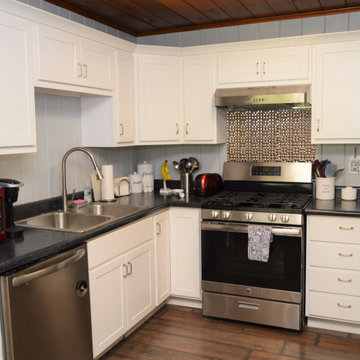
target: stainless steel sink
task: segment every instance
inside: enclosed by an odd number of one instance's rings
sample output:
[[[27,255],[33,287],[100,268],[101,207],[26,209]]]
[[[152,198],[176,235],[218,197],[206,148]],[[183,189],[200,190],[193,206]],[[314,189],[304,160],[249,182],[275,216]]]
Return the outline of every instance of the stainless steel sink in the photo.
[[[51,230],[71,232],[80,233],[92,230],[107,224],[126,217],[141,211],[143,207],[127,205],[113,204],[97,204],[95,203],[78,209],[74,212],[67,212],[57,211],[43,214],[16,222],[16,224],[21,226]]]
[[[78,214],[84,214],[99,215],[115,217],[117,219],[125,217],[140,211],[142,207],[133,206],[129,205],[109,204],[93,204],[80,208],[75,212]]]
[[[79,233],[91,230],[101,226],[113,220],[111,216],[97,216],[91,215],[56,211],[54,212],[43,214],[30,218],[19,221],[15,224],[22,226],[35,228],[39,228],[51,230],[74,232]]]

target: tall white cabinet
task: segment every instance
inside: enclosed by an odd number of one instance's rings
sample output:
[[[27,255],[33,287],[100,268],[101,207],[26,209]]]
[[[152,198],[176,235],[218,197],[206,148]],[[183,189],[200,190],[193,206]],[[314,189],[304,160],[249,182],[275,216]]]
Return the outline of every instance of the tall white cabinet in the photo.
[[[1,81],[0,92],[0,154],[36,151],[36,128],[34,99],[33,54],[33,32],[31,23],[20,18],[16,17],[0,12],[0,47],[2,51],[0,58],[0,77]]]
[[[360,143],[360,109],[358,105],[359,99],[358,85],[360,82],[360,41],[324,44],[314,46],[314,71],[312,111],[313,135],[313,142],[318,143]]]
[[[194,299],[201,299],[201,279],[200,242],[200,210],[192,208],[177,208],[175,207],[170,209],[170,218],[171,230],[170,234],[171,244],[171,291],[172,295],[177,296]]]
[[[137,55],[137,103],[139,138],[139,142],[159,142],[159,143],[179,141],[181,137],[182,113],[182,96],[181,92],[182,86],[181,59],[177,56],[153,55]]]

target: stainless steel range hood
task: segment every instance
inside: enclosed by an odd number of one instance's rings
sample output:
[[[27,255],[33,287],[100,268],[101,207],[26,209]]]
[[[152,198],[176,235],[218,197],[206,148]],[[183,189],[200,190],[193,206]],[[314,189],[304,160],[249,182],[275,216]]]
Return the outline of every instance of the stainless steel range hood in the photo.
[[[280,86],[258,87],[236,88],[217,89],[215,92],[215,105],[219,107],[226,107],[229,109],[265,109],[282,108],[305,107],[311,106],[309,105],[308,100],[309,85],[299,85],[297,86]]]

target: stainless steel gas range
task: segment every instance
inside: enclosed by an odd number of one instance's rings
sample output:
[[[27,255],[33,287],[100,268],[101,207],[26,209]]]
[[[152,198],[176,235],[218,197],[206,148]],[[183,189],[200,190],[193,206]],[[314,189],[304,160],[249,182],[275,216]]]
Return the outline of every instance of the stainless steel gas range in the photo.
[[[224,191],[208,199],[203,205],[201,215],[203,313],[204,315],[301,330],[304,324],[304,271],[305,237],[303,209],[311,199],[312,190],[311,173],[311,163],[253,163],[225,162],[224,167]],[[268,245],[268,261],[250,260],[248,254],[249,238],[248,231],[250,227],[262,230],[265,227],[271,231],[271,241]]]

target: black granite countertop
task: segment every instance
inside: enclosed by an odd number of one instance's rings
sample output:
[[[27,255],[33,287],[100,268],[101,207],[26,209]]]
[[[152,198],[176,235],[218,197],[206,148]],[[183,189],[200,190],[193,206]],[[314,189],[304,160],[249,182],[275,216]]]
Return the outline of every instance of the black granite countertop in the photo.
[[[314,198],[308,205],[305,210],[305,215],[322,215],[343,216],[347,216],[360,217],[360,199],[355,200],[353,201],[341,200],[341,198],[337,198],[333,200],[317,200]]]
[[[143,206],[144,210],[135,214],[92,231],[79,234],[59,231],[52,231],[40,229],[24,228],[23,236],[17,238],[9,239],[0,242],[0,275],[7,275],[23,267],[25,267],[42,259],[83,244],[85,241],[127,224],[161,210],[171,206],[200,208],[202,203],[206,198],[194,195],[181,199],[175,195],[160,195],[158,191],[148,193],[133,194],[116,199],[119,204],[128,205]],[[60,208],[53,204],[47,204],[43,201],[38,203],[20,205],[15,211],[15,216],[17,220],[27,217],[36,215],[45,211],[51,211]]]

